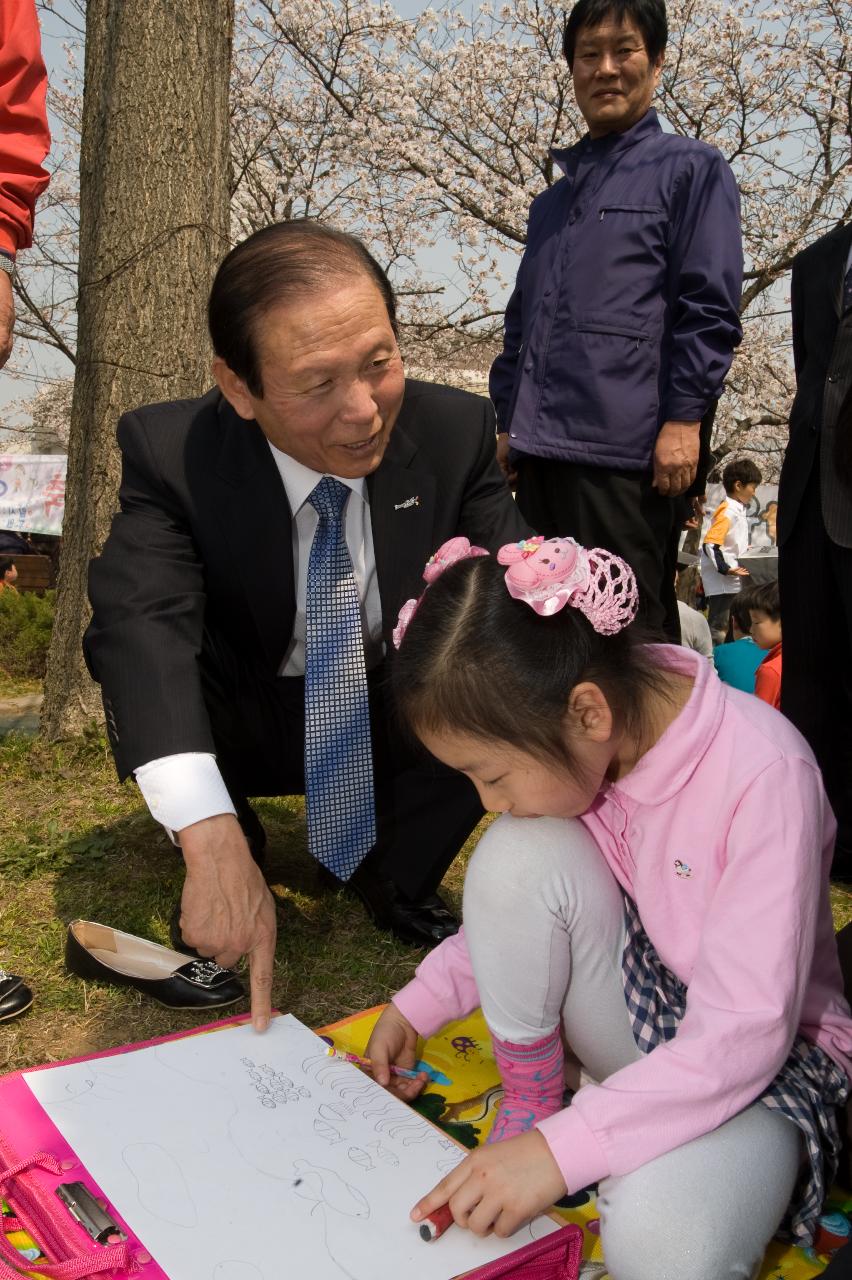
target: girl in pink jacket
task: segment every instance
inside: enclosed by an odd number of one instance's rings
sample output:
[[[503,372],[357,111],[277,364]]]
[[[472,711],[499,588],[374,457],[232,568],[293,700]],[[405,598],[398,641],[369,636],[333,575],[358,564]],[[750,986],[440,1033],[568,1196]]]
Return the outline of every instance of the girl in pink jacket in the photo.
[[[838,1112],[846,1100],[852,1068],[852,1019],[843,995],[827,893],[835,827],[814,758],[793,725],[765,704],[721,683],[706,661],[685,648],[640,644],[628,626],[636,612],[636,582],[627,564],[603,550],[586,550],[569,539],[537,539],[502,548],[495,559],[459,538],[443,546],[426,567],[427,591],[404,607],[396,633],[395,692],[404,717],[430,752],[474,781],[486,809],[502,813],[478,844],[465,877],[463,930],[431,953],[379,1020],[367,1048],[380,1083],[389,1083],[388,1064],[412,1065],[418,1040],[482,1005],[505,1092],[488,1144],[472,1153],[413,1208],[415,1221],[448,1201],[456,1222],[480,1234],[505,1235],[564,1195],[597,1183],[603,1247],[612,1280],[749,1280],[776,1232],[807,1244],[838,1161]],[[590,1080],[563,1107],[565,1043]]]

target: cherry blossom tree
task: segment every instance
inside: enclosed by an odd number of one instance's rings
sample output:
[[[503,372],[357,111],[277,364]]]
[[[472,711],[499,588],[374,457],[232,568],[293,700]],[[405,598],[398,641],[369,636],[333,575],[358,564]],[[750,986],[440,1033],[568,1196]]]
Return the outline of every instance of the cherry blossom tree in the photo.
[[[415,282],[406,318],[422,344],[437,343],[442,369],[450,353],[472,341],[492,342],[518,255],[525,242],[526,213],[533,196],[558,179],[549,148],[574,142],[583,130],[561,51],[563,7],[545,0],[478,6],[472,16],[456,4],[404,21],[389,4],[358,0],[261,0],[242,13],[255,54],[277,69],[270,90],[285,84],[287,101],[315,102],[320,90],[332,110],[323,117],[338,186],[358,173],[366,177],[348,211],[402,280]],[[742,194],[747,269],[742,308],[747,336],[734,366],[716,428],[720,448],[751,446],[778,460],[793,385],[784,312],[789,301],[783,279],[798,248],[851,214],[852,204],[852,20],[845,0],[792,0],[782,9],[765,0],[674,0],[669,5],[671,38],[657,105],[669,127],[717,146],[734,168]],[[439,294],[425,290],[417,265],[425,249],[444,241],[454,246],[455,286]],[[384,197],[377,202],[375,177],[380,176]]]
[[[482,388],[498,341],[504,307],[526,236],[526,216],[532,197],[559,178],[549,148],[572,143],[584,131],[561,50],[564,8],[550,0],[517,0],[516,4],[454,2],[406,20],[389,4],[367,0],[238,0],[231,91],[231,229],[234,240],[273,219],[314,215],[362,233],[389,271],[400,293],[406,355],[413,371]],[[794,379],[790,362],[787,273],[795,251],[852,214],[852,21],[847,0],[790,0],[783,8],[767,0],[669,0],[670,42],[657,104],[666,126],[717,146],[731,163],[742,193],[747,272],[742,303],[745,331],[717,420],[716,450],[750,448],[770,474],[781,458]],[[75,210],[72,171],[64,159],[51,190],[58,210],[37,225],[39,262],[24,323],[29,334],[74,353],[74,332],[66,270],[74,265]],[[51,87],[71,157],[78,111],[72,64],[67,83]],[[54,0],[67,6],[79,24],[81,0]]]

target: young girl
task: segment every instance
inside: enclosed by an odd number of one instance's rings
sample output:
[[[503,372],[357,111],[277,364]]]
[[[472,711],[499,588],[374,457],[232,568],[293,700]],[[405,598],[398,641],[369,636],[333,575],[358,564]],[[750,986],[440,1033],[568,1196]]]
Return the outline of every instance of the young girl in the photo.
[[[405,719],[430,752],[474,781],[486,809],[503,813],[482,838],[469,865],[464,890],[464,930],[431,953],[381,1017],[367,1046],[381,1084],[389,1082],[388,1064],[412,1065],[418,1041],[482,1004],[505,1092],[489,1143],[470,1155],[413,1208],[415,1221],[448,1201],[456,1222],[478,1233],[506,1235],[563,1195],[596,1183],[605,1258],[613,1280],[749,1280],[778,1228],[807,1243],[837,1162],[838,1109],[847,1097],[852,1056],[852,1020],[843,994],[827,894],[834,825],[813,757],[794,727],[764,703],[721,684],[707,661],[686,648],[640,644],[626,628],[636,609],[635,579],[627,565],[603,550],[587,551],[569,539],[537,540],[502,548],[495,559],[455,538],[431,558],[423,597],[404,606],[397,631],[396,696]],[[563,1107],[563,1042],[592,1079]]]

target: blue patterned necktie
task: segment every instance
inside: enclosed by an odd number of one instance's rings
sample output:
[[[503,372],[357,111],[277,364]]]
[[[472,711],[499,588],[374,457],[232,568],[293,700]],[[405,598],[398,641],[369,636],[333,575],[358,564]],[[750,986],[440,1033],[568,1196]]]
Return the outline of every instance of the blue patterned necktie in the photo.
[[[842,305],[842,313],[845,314],[852,308],[852,266],[850,266],[846,273],[844,280],[844,285]]]
[[[348,880],[375,842],[376,828],[367,677],[364,656],[360,602],[351,559],[345,540],[342,515],[351,489],[332,477],[325,475],[307,498],[320,517],[310,552],[307,580],[305,672],[305,774],[309,848],[312,855],[341,880]]]

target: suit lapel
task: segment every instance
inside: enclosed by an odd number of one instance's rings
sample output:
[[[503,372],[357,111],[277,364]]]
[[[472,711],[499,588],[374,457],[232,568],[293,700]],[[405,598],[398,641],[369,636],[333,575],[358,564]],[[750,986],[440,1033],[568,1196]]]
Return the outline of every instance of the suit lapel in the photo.
[[[416,446],[405,430],[406,411],[404,405],[380,467],[368,479],[371,524],[384,627],[387,633],[394,627],[399,609],[405,598],[422,590],[422,570],[434,549],[432,545],[436,491],[435,476],[418,468],[416,462]]]
[[[243,421],[223,399],[220,414],[223,425],[222,444],[216,466],[218,474],[229,490],[222,511],[225,539],[230,545],[250,613],[254,619],[271,666],[277,669],[291,639],[295,610],[295,590],[292,548],[292,518],[284,486],[265,437],[256,423]]]

